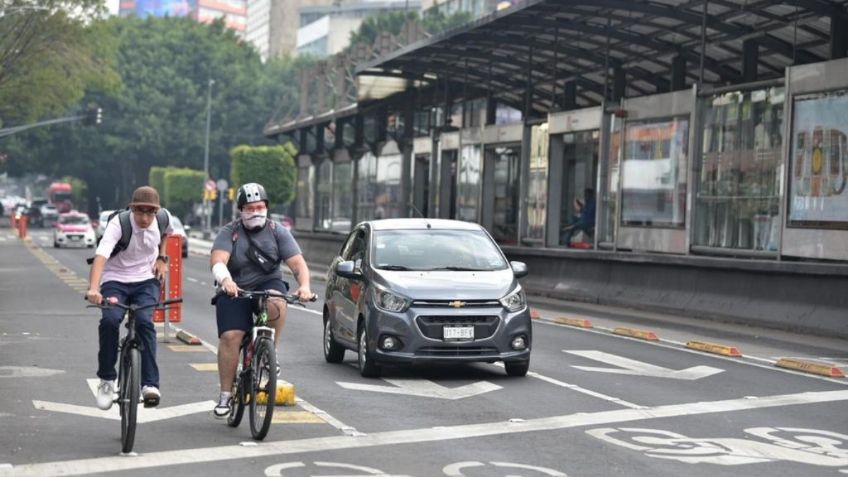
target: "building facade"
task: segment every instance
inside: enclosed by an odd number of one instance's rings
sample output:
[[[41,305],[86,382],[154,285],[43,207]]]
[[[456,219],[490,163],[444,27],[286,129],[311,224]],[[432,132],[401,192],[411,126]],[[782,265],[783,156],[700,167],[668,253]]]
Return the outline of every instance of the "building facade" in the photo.
[[[220,18],[224,18],[226,27],[244,35],[246,29],[247,13],[246,0],[121,0],[119,6],[119,15],[123,16],[134,15],[141,17],[152,16],[187,16],[201,22],[208,23]]]

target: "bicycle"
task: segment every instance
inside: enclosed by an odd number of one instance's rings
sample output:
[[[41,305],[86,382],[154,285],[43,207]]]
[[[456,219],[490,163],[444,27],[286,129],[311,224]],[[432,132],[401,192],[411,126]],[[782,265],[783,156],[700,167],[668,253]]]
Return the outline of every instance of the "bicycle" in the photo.
[[[272,297],[282,298],[289,304],[296,304],[304,306],[295,295],[284,295],[274,290],[260,291],[239,290],[237,297],[249,299],[257,298],[258,302],[254,312],[254,323],[250,334],[245,334],[239,349],[239,362],[235,378],[233,382],[232,396],[229,403],[230,409],[226,423],[231,427],[237,427],[242,420],[245,406],[249,405],[249,418],[252,437],[256,440],[264,440],[269,430],[276,402],[277,378],[277,364],[274,340],[275,330],[267,325],[267,298]],[[314,295],[310,301],[315,301],[318,295]]]
[[[121,419],[121,434],[122,452],[126,454],[132,451],[137,421],[138,404],[140,400],[141,378],[141,344],[136,336],[135,313],[150,308],[158,307],[165,309],[168,305],[182,302],[182,298],[176,298],[142,306],[134,304],[126,305],[116,302],[105,302],[97,305],[91,304],[86,308],[119,308],[124,310],[124,318],[126,322],[127,333],[119,343],[118,396],[117,400]]]

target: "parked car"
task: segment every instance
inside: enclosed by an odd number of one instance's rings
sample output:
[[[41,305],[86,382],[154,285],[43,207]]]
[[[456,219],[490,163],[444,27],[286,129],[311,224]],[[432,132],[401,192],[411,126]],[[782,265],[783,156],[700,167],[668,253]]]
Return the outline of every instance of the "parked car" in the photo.
[[[294,225],[294,219],[284,214],[270,213],[270,218],[274,221],[279,223],[283,225],[286,229],[291,230]]]
[[[86,247],[93,248],[96,243],[96,236],[91,224],[89,217],[84,213],[73,211],[72,212],[60,214],[54,228],[54,235],[53,246],[57,248],[68,246]]]
[[[479,225],[461,221],[430,219],[387,219],[360,223],[352,231],[329,268],[324,311],[324,355],[327,362],[341,362],[347,349],[357,351],[359,372],[366,377],[378,377],[384,364],[411,364],[503,361],[508,376],[524,376],[528,371],[532,339],[532,325],[524,291],[517,279],[527,274],[527,266],[521,262],[509,262],[489,234]]]
[[[40,207],[41,216],[44,224],[49,225],[53,223],[57,220],[59,216],[59,212],[55,206],[50,204],[42,204]]]

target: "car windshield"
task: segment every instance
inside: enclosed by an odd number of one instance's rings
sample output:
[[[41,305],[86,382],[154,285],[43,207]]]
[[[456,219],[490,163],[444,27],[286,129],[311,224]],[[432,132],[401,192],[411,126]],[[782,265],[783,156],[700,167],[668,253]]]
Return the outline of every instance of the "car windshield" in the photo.
[[[374,235],[373,264],[375,268],[387,270],[431,271],[435,270],[472,271],[489,271],[506,269],[507,265],[496,244],[481,230],[454,230],[431,229],[427,230],[386,230],[376,231]]]
[[[60,216],[59,223],[67,225],[84,225],[89,222],[87,217],[80,215],[74,215],[70,216]]]

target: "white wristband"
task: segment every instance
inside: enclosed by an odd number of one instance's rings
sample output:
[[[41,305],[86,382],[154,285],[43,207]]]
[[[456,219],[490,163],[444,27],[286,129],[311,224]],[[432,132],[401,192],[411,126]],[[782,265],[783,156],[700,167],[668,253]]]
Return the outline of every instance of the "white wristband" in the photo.
[[[213,264],[212,268],[213,276],[220,286],[225,279],[232,277],[226,265],[221,262]]]

